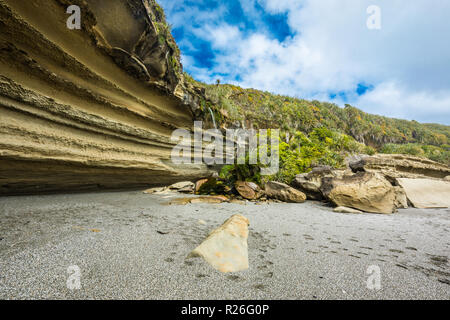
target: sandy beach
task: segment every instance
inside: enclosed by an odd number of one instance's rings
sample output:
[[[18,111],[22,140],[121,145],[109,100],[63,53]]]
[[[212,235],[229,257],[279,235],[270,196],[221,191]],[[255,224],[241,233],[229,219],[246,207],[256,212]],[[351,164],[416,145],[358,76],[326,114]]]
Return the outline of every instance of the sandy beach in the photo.
[[[303,204],[274,203],[258,205],[250,202],[244,205],[226,203],[208,204],[168,205],[166,202],[182,195],[146,195],[139,191],[12,197],[0,197],[0,299],[450,299],[450,209],[405,209],[391,215],[365,214],[356,215],[336,213],[319,202],[307,202]],[[200,259],[186,260],[186,256],[215,228],[232,215],[239,213],[250,219],[250,231],[248,240],[250,269],[246,271],[229,274],[221,274]],[[367,268],[379,266],[381,290],[367,288]],[[69,290],[67,284],[69,266],[79,266],[81,289]]]

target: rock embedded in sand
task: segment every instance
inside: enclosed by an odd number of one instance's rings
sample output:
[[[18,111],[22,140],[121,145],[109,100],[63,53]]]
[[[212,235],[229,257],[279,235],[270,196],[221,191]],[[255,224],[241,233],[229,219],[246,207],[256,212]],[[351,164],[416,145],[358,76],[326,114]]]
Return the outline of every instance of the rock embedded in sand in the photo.
[[[216,204],[225,202],[229,202],[229,200],[226,196],[220,195],[216,195],[218,196],[207,196],[193,197],[181,198],[175,199],[169,202],[170,205],[185,205],[190,203],[193,204],[203,203]]]
[[[143,193],[148,194],[159,194],[168,192],[170,190],[166,187],[154,187],[156,188],[151,188],[143,191]]]
[[[247,244],[249,220],[245,217],[241,215],[233,215],[218,228],[212,231],[206,239],[195,249],[188,255],[187,259],[197,257],[201,257],[213,267],[220,272],[236,272],[248,269],[249,265],[248,260],[248,244]]]
[[[342,206],[338,207],[337,207],[332,211],[339,213],[344,213],[359,214],[363,213],[362,211],[346,207]]]
[[[302,203],[306,201],[306,195],[302,192],[291,187],[283,183],[272,181],[268,181],[265,186],[265,193],[269,198],[273,198],[284,202],[295,203]]]
[[[414,207],[419,208],[445,208],[450,207],[450,182],[441,180],[423,179],[414,179],[400,178],[396,180],[405,191],[407,197]]]
[[[367,212],[374,213],[384,213],[386,214],[395,212],[395,201],[396,197],[394,187],[381,175],[377,173],[359,172],[356,174],[335,179],[329,178],[325,178],[321,189],[324,195],[337,206],[343,206],[353,208]]]
[[[449,181],[450,183],[450,175],[449,175],[445,177],[444,180],[445,181]]]

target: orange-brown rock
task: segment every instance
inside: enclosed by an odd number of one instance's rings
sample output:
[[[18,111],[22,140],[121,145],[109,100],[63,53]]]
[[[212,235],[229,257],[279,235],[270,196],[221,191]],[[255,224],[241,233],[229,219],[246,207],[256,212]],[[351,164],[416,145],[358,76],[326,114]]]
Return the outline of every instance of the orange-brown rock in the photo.
[[[268,181],[265,186],[265,194],[270,198],[275,199],[286,202],[293,203],[302,203],[306,201],[306,195],[302,192],[282,183],[273,181]]]
[[[260,189],[255,183],[251,182],[242,181],[238,181],[235,183],[235,187],[238,193],[244,198],[249,200],[253,200],[259,198],[262,194]]]

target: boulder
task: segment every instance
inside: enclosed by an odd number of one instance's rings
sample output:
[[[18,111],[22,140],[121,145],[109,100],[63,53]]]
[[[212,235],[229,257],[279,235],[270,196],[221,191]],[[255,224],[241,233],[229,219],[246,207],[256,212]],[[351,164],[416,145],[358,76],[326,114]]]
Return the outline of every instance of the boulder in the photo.
[[[302,192],[291,187],[285,184],[278,182],[271,181],[265,184],[265,192],[268,197],[280,200],[285,202],[296,203],[302,203],[306,201],[306,195]]]
[[[450,182],[441,180],[423,179],[417,179],[399,178],[397,180],[399,184],[404,190],[408,199],[415,208],[446,208],[450,206]]]
[[[363,213],[362,211],[346,207],[341,206],[339,207],[334,208],[333,212],[344,213],[359,214]]]
[[[253,200],[259,198],[262,194],[262,193],[258,185],[252,182],[241,181],[237,181],[235,184],[236,191],[244,198],[249,200]]]
[[[249,220],[245,217],[241,215],[233,215],[218,228],[212,231],[206,239],[195,249],[189,254],[187,258],[201,257],[213,267],[220,272],[236,272],[248,269],[249,265],[248,260],[248,244],[247,244]]]
[[[331,178],[342,177],[345,171],[339,170],[335,170],[328,166],[319,166],[314,168],[313,168],[311,172],[297,175],[293,181],[292,184],[295,188],[306,194],[307,198],[311,200],[323,200],[324,198],[320,189],[322,184],[322,178]]]
[[[445,181],[450,181],[450,175],[449,175],[445,177],[444,180]]]
[[[381,175],[377,173],[360,172],[350,176],[344,176],[341,178],[324,178],[321,189],[322,193],[337,206],[344,206],[372,213],[393,213],[395,209],[395,199],[396,199],[394,187]]]
[[[376,154],[378,155],[370,156],[364,155],[347,159],[348,165],[352,170],[354,172],[364,171],[365,172],[378,172],[384,175],[388,180],[393,181],[397,178],[426,178],[441,179],[449,175],[450,175],[450,166],[427,159],[408,155],[392,154]]]

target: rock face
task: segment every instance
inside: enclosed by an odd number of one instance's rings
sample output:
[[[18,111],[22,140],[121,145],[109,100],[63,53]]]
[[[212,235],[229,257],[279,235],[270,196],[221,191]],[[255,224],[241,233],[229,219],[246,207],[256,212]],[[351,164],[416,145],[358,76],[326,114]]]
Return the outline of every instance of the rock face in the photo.
[[[391,181],[395,180],[397,178],[432,178],[441,179],[449,175],[450,175],[450,167],[433,161],[428,159],[406,155],[388,154],[379,154],[372,156],[364,156],[358,157],[349,161],[349,167],[355,172],[363,171],[368,172],[377,172],[382,174]]]
[[[196,179],[211,174],[204,165],[173,165],[170,159],[171,150],[176,143],[170,140],[173,130],[179,128],[192,129],[196,98],[184,85],[178,49],[169,31],[161,8],[152,0],[128,0],[120,1],[98,0],[66,0],[30,1],[0,0],[0,194],[13,194],[151,186]],[[81,30],[69,30],[66,25],[69,16],[66,12],[69,5],[78,5],[81,9]]]
[[[417,208],[443,208],[450,207],[450,182],[440,180],[424,179],[415,179],[401,178],[397,181],[405,191],[407,197],[412,204]]]
[[[272,181],[268,181],[265,186],[265,192],[268,197],[280,200],[281,201],[293,203],[302,203],[306,201],[306,195],[302,192],[282,183]]]
[[[376,213],[393,213],[395,209],[395,201],[396,197],[394,187],[381,175],[377,173],[359,172],[357,174],[336,179],[328,178],[323,179],[321,190],[324,195],[337,206],[349,207],[367,212]]]
[[[195,249],[186,258],[201,257],[217,270],[221,272],[236,272],[248,269],[249,265],[248,260],[248,246],[247,244],[249,220],[241,215],[233,215],[232,217],[225,221],[223,225],[211,232],[209,236]]]

